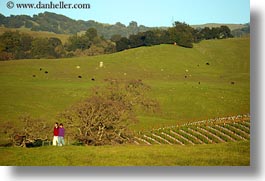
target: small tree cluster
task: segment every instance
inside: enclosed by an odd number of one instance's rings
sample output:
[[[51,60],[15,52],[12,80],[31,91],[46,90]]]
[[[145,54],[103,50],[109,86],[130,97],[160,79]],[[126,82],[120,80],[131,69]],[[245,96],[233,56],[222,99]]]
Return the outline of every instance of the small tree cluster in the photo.
[[[97,35],[97,30],[93,28],[89,28],[84,35],[74,35],[70,36],[68,40],[64,45],[59,38],[53,37],[49,38],[39,37],[33,37],[29,35],[15,31],[16,32],[10,31],[4,32],[0,37],[0,60],[24,59],[33,58],[57,58],[74,56],[87,56],[103,54],[112,53],[116,51],[115,44],[109,40],[105,40]]]
[[[222,26],[214,28],[210,28],[206,27],[202,29],[195,29],[189,25],[183,22],[184,23],[176,21],[171,28],[163,29],[155,29],[143,32],[139,32],[136,34],[131,34],[128,38],[124,37],[120,37],[116,35],[112,37],[112,40],[116,42],[116,50],[121,51],[126,49],[139,47],[144,46],[148,46],[162,44],[171,44],[175,43],[180,46],[188,48],[192,48],[194,43],[196,43],[204,39],[221,39],[233,37],[230,30],[227,26]]]
[[[133,140],[132,134],[128,127],[136,121],[137,121],[135,112],[137,105],[153,111],[158,110],[158,103],[154,100],[147,98],[145,92],[151,88],[142,83],[142,81],[128,81],[122,82],[114,80],[109,83],[109,85],[104,88],[95,88],[93,91],[93,95],[87,99],[73,106],[59,115],[59,119],[66,123],[67,127],[68,133],[73,135],[75,139],[87,145],[108,145],[128,143]]]
[[[222,26],[218,27],[211,27],[213,28],[206,27],[202,29],[198,30],[199,34],[199,38],[202,40],[203,39],[222,39],[229,38],[233,37],[233,36],[230,29],[226,26]]]
[[[98,36],[97,31],[95,28],[90,28],[82,35],[77,35],[70,36],[66,44],[65,45],[67,51],[69,52],[73,52],[74,55],[78,56],[87,55],[91,56],[92,55],[96,55],[108,53],[112,53],[116,51],[115,49],[115,45],[110,41],[106,40],[103,38]]]
[[[3,127],[4,133],[8,137],[10,144],[11,142],[13,146],[19,146],[26,147],[27,144],[33,144],[38,140],[46,140],[51,137],[52,137],[52,128],[51,126],[47,126],[46,121],[39,119],[35,119],[27,115],[25,116],[21,116],[19,119],[20,123],[19,124],[15,124],[11,122],[7,122]]]
[[[56,38],[34,38],[31,36],[23,33],[17,32],[8,31],[0,35],[0,60],[22,59],[31,58],[57,58],[65,56],[65,52],[64,48],[60,39]]]

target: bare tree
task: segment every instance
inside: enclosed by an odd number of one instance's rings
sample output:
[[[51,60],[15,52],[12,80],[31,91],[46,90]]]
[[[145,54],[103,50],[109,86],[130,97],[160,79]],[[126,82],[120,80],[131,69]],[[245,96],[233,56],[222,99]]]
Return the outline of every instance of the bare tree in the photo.
[[[135,113],[135,107],[140,106],[153,111],[157,110],[159,104],[154,100],[146,98],[146,91],[150,90],[150,87],[143,84],[141,80],[123,81],[111,80],[109,85],[103,88],[93,88],[93,95],[89,98],[73,106],[59,115],[59,118],[66,123],[68,132],[74,136],[79,141],[87,145],[103,145],[128,143],[132,141],[132,132],[128,128],[129,125],[137,121]]]
[[[33,143],[37,140],[47,140],[50,135],[51,131],[50,131],[52,128],[46,125],[46,121],[39,119],[35,119],[31,117],[28,115],[24,115],[19,118],[20,123],[19,124],[15,124],[11,122],[6,123],[3,127],[4,129],[4,135],[5,133],[8,137],[10,143],[11,142],[13,146],[17,146],[26,147],[26,144]]]

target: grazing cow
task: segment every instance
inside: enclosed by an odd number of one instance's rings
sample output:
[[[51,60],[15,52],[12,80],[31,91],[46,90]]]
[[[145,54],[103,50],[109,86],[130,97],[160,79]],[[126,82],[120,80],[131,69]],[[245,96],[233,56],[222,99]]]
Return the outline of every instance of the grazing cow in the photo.
[[[198,82],[199,85],[202,83]]]
[[[210,65],[209,61],[208,63],[207,61],[206,65]]]
[[[236,83],[233,81],[230,83],[233,85]]]
[[[185,77],[186,78],[187,78],[186,74]]]
[[[92,81],[95,81],[95,78],[91,78]]]
[[[45,71],[45,74],[48,74],[48,71]]]
[[[34,77],[36,77],[36,75],[31,75]]]
[[[38,69],[41,71],[42,71],[42,68]]]
[[[81,74],[80,76],[79,74],[78,78],[82,78]]]

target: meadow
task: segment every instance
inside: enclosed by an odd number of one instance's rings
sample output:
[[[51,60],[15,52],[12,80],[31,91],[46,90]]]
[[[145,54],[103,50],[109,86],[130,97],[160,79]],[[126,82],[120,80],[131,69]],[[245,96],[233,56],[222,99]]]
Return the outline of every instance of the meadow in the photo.
[[[10,121],[19,124],[18,117],[26,113],[38,118],[46,119],[51,125],[56,121],[56,115],[73,104],[87,97],[91,92],[92,87],[105,85],[105,79],[140,79],[151,87],[149,96],[157,99],[160,104],[161,111],[156,113],[147,113],[139,110],[137,114],[140,121],[130,127],[135,131],[147,131],[153,129],[206,119],[243,114],[248,114],[250,110],[250,38],[235,38],[222,40],[209,40],[194,44],[194,48],[190,49],[172,45],[162,45],[136,48],[112,54],[89,57],[80,57],[64,59],[40,59],[5,61],[0,62],[0,103],[0,124]],[[148,147],[135,145],[96,147],[79,147],[69,146],[61,148],[46,147],[26,150],[19,148],[0,148],[1,156],[1,165],[9,165],[16,158],[15,165],[57,165],[49,153],[59,154],[59,149],[63,150],[65,157],[58,165],[187,165],[249,165],[249,141],[242,142],[224,143],[209,145],[186,146],[158,145]],[[75,154],[79,154],[78,159],[69,161]],[[99,68],[99,62],[103,62],[105,67]],[[122,162],[126,157],[128,162]],[[155,159],[160,155],[162,159]],[[111,150],[115,153],[108,154]],[[220,157],[214,156],[220,153]],[[91,155],[87,159],[85,155]],[[33,153],[28,155],[28,151]],[[27,164],[24,160],[28,160]]]
[[[250,150],[249,141],[242,141],[244,142],[214,144],[210,145],[185,146],[171,145],[162,145],[144,146],[132,145],[110,146],[104,146],[100,147],[90,146],[89,147],[81,146],[50,147],[46,146],[42,147],[29,149],[21,148],[0,148],[0,154],[6,156],[1,156],[0,163],[2,165],[33,166],[114,166],[248,166],[250,163],[250,159],[249,154]]]

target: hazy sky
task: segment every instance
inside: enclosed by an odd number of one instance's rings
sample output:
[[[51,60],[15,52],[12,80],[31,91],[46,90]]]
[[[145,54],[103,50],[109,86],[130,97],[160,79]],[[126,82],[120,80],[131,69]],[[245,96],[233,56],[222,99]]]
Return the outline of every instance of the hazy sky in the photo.
[[[12,1],[15,3],[37,3],[40,1],[43,3],[48,3],[50,2],[57,3],[63,0],[0,0],[0,13],[4,14],[5,16],[22,14],[31,15],[46,11],[54,12],[59,14],[63,14],[73,19],[94,20],[99,22],[113,24],[117,22],[120,22],[127,25],[132,20],[136,21],[140,24],[148,26],[171,26],[173,21],[178,21],[185,22],[192,25],[194,24],[215,23],[246,23],[250,21],[250,4],[249,0],[64,0],[65,3],[89,3],[92,8],[84,10],[76,9],[65,10],[53,9],[18,9],[15,7],[9,10],[6,6],[7,2]]]

